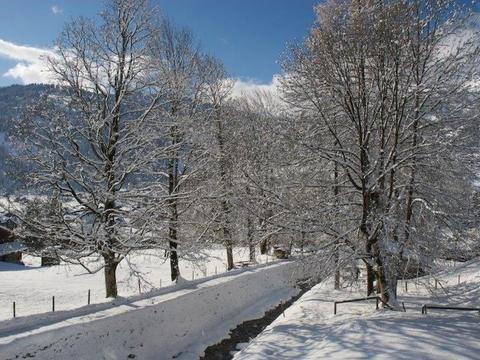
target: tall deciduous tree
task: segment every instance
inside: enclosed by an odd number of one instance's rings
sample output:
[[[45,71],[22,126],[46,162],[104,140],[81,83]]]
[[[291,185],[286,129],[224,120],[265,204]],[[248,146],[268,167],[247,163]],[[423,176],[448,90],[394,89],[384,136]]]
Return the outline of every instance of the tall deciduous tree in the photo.
[[[200,176],[205,164],[205,154],[201,141],[200,119],[203,115],[202,96],[205,85],[205,57],[195,43],[193,35],[188,29],[178,28],[167,19],[162,19],[160,29],[149,55],[152,59],[151,86],[154,94],[161,94],[161,106],[156,109],[158,142],[157,146],[163,150],[157,159],[158,165],[155,171],[159,186],[157,193],[158,206],[166,202],[168,222],[168,252],[170,260],[171,276],[172,281],[176,281],[180,276],[179,261],[179,245],[189,243],[188,238],[192,236],[192,232],[185,231],[180,235],[181,228],[192,228],[192,218],[191,207],[199,198]]]
[[[453,157],[446,154],[461,140],[455,127],[466,125],[471,116],[468,103],[473,99],[469,81],[478,69],[477,58],[478,38],[470,33],[458,41],[467,11],[454,1],[409,1],[405,2],[332,0],[316,7],[317,21],[303,47],[294,48],[285,65],[286,75],[283,82],[285,98],[309,119],[306,125],[314,135],[299,142],[308,152],[333,172],[333,193],[326,205],[332,213],[330,224],[341,224],[346,231],[335,237],[337,245],[341,243],[361,256],[367,267],[367,292],[373,292],[373,279],[375,275],[379,292],[385,301],[395,301],[396,280],[405,256],[422,261],[439,245],[438,236],[452,226],[454,202],[443,202],[450,188],[442,187],[443,195],[438,193],[433,182],[429,184],[419,174],[431,176],[450,184],[452,172],[440,164],[451,163]],[[441,230],[432,235],[425,223],[419,224],[426,214]],[[468,181],[462,176],[465,186],[462,199],[469,201]],[[435,161],[439,165],[432,169],[430,161]],[[356,228],[358,233],[357,238],[351,235]],[[461,98],[462,110],[457,104]]]
[[[233,248],[233,225],[232,212],[234,192],[234,179],[235,173],[233,148],[231,147],[233,134],[231,124],[233,115],[228,102],[234,82],[228,79],[222,64],[210,57],[204,60],[203,69],[205,76],[205,83],[203,93],[203,98],[206,106],[211,109],[206,114],[206,126],[210,135],[205,140],[212,139],[213,143],[209,151],[211,163],[210,171],[214,191],[210,196],[216,204],[213,212],[218,229],[215,233],[221,233],[221,242],[225,245],[227,257],[227,270],[234,269]]]
[[[47,97],[33,108],[29,120],[31,129],[25,146],[34,168],[31,178],[44,196],[54,198],[57,205],[28,218],[27,234],[49,240],[50,248],[63,255],[70,261],[78,262],[91,272],[104,268],[106,297],[117,297],[116,269],[119,263],[131,250],[151,246],[151,237],[144,225],[145,216],[141,210],[143,200],[149,196],[143,181],[148,178],[147,170],[155,159],[154,134],[152,130],[152,111],[157,105],[158,95],[146,102],[143,95],[146,88],[145,75],[149,67],[148,57],[155,31],[150,24],[155,12],[144,0],[112,0],[106,6],[97,22],[81,18],[73,21],[66,26],[57,44],[56,54],[49,59],[50,70],[63,90],[64,96]],[[98,255],[104,263],[92,261]]]

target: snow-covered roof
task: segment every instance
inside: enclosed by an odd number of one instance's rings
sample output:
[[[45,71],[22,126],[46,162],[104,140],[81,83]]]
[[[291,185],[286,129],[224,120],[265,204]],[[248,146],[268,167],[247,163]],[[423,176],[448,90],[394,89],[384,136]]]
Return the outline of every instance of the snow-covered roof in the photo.
[[[23,243],[16,241],[0,244],[0,256],[2,256],[10,254],[16,252],[22,251],[26,249],[26,247]]]

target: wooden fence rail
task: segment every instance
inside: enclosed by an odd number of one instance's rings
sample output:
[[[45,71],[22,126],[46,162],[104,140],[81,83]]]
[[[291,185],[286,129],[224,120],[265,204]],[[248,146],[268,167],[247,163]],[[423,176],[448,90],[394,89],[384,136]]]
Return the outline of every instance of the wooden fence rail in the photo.
[[[378,296],[371,296],[369,297],[359,298],[343,300],[334,302],[334,315],[338,314],[337,313],[337,304],[346,303],[357,302],[373,300],[376,300],[376,308],[378,311],[379,307],[379,303],[381,302],[386,307],[393,310],[393,309],[389,304],[385,302]]]
[[[427,314],[428,309],[448,310],[463,311],[476,311],[480,313],[480,308],[472,307],[468,307],[448,306],[438,305],[428,304],[424,304],[422,307],[422,314]]]

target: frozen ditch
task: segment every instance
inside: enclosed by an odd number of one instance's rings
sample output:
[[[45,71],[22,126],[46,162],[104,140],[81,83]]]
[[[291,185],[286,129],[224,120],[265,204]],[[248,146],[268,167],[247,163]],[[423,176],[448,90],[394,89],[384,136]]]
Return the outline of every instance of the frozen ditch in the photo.
[[[204,352],[204,356],[199,359],[201,360],[224,360],[233,359],[235,353],[245,347],[269,325],[282,315],[285,316],[284,311],[290,307],[297,300],[304,294],[311,289],[314,284],[313,282],[300,282],[299,287],[300,291],[290,299],[265,312],[264,316],[260,318],[246,321],[230,331],[229,337],[214,345],[209,346]]]
[[[16,324],[14,320],[2,324],[0,335],[0,354],[2,359],[10,359],[34,356],[38,359],[65,358],[100,359],[121,359],[129,358],[152,359],[168,359],[174,357],[178,359],[195,359],[202,355],[206,347],[228,337],[229,331],[245,321],[262,317],[266,311],[290,299],[300,291],[294,286],[298,280],[305,277],[305,270],[302,265],[290,260],[276,263],[238,270],[230,273],[190,282],[179,288],[165,289],[157,295],[108,307],[104,306],[97,311],[86,313],[81,310],[59,313],[59,320],[36,317],[22,319],[21,323]]]

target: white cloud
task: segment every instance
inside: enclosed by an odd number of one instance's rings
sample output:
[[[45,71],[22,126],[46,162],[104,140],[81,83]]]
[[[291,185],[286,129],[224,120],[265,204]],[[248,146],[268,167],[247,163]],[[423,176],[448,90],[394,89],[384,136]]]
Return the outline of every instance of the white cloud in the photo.
[[[52,82],[45,69],[44,65],[39,63],[18,63],[12,68],[7,71],[3,76],[13,78],[19,80],[24,84],[35,83],[50,83]]]
[[[51,8],[52,13],[55,15],[60,15],[64,12],[63,11],[59,6],[55,5],[54,4]]]
[[[253,103],[259,105],[261,104],[264,108],[272,113],[277,113],[279,114],[288,109],[287,104],[282,100],[280,88],[280,75],[274,75],[269,83],[262,83],[252,80],[246,80],[236,79],[232,91],[231,98],[238,99],[245,98],[249,102],[253,101]]]
[[[47,56],[53,56],[54,54],[52,50],[19,45],[0,39],[0,58],[4,58],[17,61],[16,65],[8,70],[2,75],[5,77],[10,77],[20,81],[25,84],[32,83],[53,83],[52,79],[47,72],[46,59]]]
[[[267,93],[275,97],[279,97],[279,85],[280,87],[279,75],[274,75],[270,83],[264,84],[258,82],[254,80],[248,80],[236,79],[234,86],[232,90],[232,97],[237,98],[241,97],[254,95],[258,91]]]
[[[8,58],[14,60],[33,62],[38,60],[41,56],[47,56],[52,54],[51,50],[44,49],[27,46],[18,45],[10,42],[5,41],[0,39],[0,57]]]

